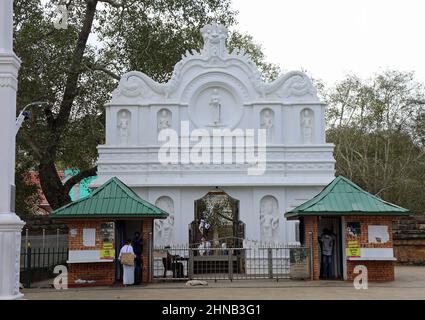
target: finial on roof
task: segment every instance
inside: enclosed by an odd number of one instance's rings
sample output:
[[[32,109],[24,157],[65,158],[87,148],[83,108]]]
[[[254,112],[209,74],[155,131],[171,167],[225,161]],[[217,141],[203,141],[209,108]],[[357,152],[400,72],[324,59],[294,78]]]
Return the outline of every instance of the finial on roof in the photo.
[[[223,25],[214,23],[204,26],[201,31],[204,41],[204,47],[203,49],[204,53],[210,57],[218,57],[223,58],[227,53],[226,42],[228,35],[228,29]]]

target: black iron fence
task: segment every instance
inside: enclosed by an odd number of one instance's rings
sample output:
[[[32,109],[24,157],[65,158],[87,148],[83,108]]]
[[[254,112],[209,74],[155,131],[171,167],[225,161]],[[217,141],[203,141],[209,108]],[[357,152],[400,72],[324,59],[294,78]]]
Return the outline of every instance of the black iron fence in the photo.
[[[20,276],[21,282],[25,287],[30,288],[33,282],[51,278],[54,277],[54,268],[58,265],[65,265],[68,258],[68,248],[66,247],[59,248],[55,247],[51,248],[32,248],[30,245],[21,249],[21,266],[20,264],[21,271]]]
[[[292,246],[275,246],[273,247],[231,248],[211,248],[205,249],[177,247],[178,248],[158,248],[154,250],[153,261],[153,279],[164,280],[222,280],[267,279],[306,279],[310,278],[310,251],[308,247]]]

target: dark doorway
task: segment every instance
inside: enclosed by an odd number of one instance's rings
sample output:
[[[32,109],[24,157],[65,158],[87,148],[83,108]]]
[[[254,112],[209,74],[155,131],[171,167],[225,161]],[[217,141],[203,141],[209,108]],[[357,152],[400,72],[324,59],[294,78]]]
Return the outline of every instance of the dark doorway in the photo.
[[[224,242],[227,248],[238,248],[242,247],[245,234],[245,224],[239,220],[239,200],[235,199],[231,197],[223,191],[218,190],[207,193],[204,197],[195,201],[194,206],[194,220],[189,226],[189,242],[191,246],[195,247],[200,243],[202,238],[210,242],[213,247],[221,247]]]
[[[122,273],[123,275],[122,266],[118,259],[121,248],[123,247],[127,239],[133,239],[135,232],[139,232],[142,236],[143,225],[143,221],[139,220],[123,220],[116,222],[116,229],[115,246],[116,250],[115,252],[116,260],[115,275],[116,281],[122,281]]]
[[[228,273],[230,269],[234,273],[243,273],[245,269],[245,254],[244,250],[233,250],[243,247],[243,240],[245,236],[245,224],[239,220],[239,200],[233,198],[221,190],[208,192],[204,197],[195,201],[194,206],[194,220],[189,226],[189,239],[190,247],[193,248],[193,273],[196,274],[215,273],[213,274]]]
[[[318,230],[319,239],[320,239],[325,232],[323,231],[328,230],[331,235],[334,239],[334,244],[332,250],[332,254],[330,259],[331,263],[331,275],[330,279],[343,279],[343,270],[342,266],[343,261],[342,234],[342,226],[340,217],[319,217]],[[323,271],[324,271],[325,267],[323,259],[322,250],[322,246],[319,240],[319,257],[320,274],[322,279],[327,277],[326,276]]]

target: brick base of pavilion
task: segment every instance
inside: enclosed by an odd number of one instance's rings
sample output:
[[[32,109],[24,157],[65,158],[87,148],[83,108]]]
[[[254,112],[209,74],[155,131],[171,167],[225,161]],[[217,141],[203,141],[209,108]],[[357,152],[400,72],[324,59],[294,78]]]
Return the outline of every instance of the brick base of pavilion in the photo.
[[[116,260],[111,262],[75,263],[68,263],[68,285],[70,288],[96,286],[110,286],[116,284]],[[76,235],[69,238],[69,250],[101,250],[103,246],[103,239],[99,236],[102,223],[110,222],[110,220],[97,219],[95,220],[90,220],[68,221],[68,228],[76,231]],[[150,263],[150,255],[151,255],[149,243],[150,240],[149,235],[152,231],[153,219],[142,219],[142,228],[141,233],[144,246],[142,257],[142,282],[147,283],[151,282],[151,277],[150,272],[151,268]],[[94,247],[84,247],[82,239],[83,228],[96,228],[96,242]],[[119,250],[120,248],[115,249]]]

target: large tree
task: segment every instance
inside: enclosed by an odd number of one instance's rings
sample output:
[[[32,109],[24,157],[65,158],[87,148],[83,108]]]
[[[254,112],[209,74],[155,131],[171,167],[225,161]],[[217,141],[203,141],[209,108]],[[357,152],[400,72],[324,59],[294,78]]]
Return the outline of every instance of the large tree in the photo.
[[[17,153],[33,164],[39,175],[42,190],[53,209],[65,205],[70,201],[69,190],[82,179],[96,174],[96,146],[104,142],[104,119],[103,104],[108,101],[120,75],[129,70],[140,70],[158,81],[167,81],[172,74],[173,68],[187,49],[201,49],[202,41],[199,31],[200,27],[212,21],[217,21],[231,27],[236,23],[236,13],[231,7],[231,0],[72,0],[64,1],[68,11],[68,28],[55,30],[53,22],[58,18],[55,8],[59,1],[43,4],[34,0],[15,0],[15,34],[14,45],[15,51],[22,61],[19,77],[18,106],[22,107],[31,101],[49,101],[50,106],[34,110],[31,120],[25,124],[18,137]],[[229,47],[239,46],[245,49],[255,62],[259,64],[265,78],[275,78],[279,68],[265,62],[260,46],[254,43],[251,36],[233,32],[229,40]],[[79,174],[63,183],[57,171],[67,167],[81,169]]]
[[[326,91],[325,97],[329,106],[327,115],[329,127],[327,134],[327,140],[336,144],[335,153],[337,174],[346,176],[373,193],[388,201],[397,203],[419,213],[424,212],[425,204],[425,199],[422,195],[425,189],[425,87],[416,80],[412,72],[385,71],[369,79],[364,80],[352,75],[348,76],[334,87]]]

